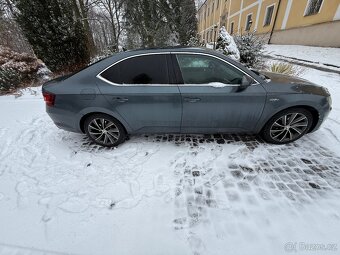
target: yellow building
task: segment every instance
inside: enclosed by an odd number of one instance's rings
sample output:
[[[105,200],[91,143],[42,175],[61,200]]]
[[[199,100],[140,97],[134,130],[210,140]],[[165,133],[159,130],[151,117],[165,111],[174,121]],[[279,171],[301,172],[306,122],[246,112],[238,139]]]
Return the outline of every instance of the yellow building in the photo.
[[[225,26],[229,34],[244,33],[248,30],[255,30],[256,33],[265,35],[272,44],[293,44],[319,46],[340,47],[340,0],[206,0],[198,10],[199,32],[202,41],[207,42],[213,42],[218,35],[218,31],[221,26]]]

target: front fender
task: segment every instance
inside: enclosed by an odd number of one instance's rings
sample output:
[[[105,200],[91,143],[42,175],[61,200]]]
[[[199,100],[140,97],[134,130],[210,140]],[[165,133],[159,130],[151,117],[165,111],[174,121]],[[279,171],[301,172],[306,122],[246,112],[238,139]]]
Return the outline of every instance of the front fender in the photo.
[[[321,96],[315,95],[288,94],[284,95],[276,94],[270,94],[267,98],[263,113],[256,127],[255,133],[259,133],[265,125],[273,116],[282,111],[289,108],[296,107],[310,107],[316,110],[319,114],[319,120],[324,118],[322,113],[324,108],[325,98]]]

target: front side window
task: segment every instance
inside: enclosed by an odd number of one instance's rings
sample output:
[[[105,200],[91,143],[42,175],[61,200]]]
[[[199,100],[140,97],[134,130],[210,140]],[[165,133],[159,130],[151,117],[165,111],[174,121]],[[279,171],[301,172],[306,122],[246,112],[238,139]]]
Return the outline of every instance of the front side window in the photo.
[[[241,84],[244,73],[223,61],[211,56],[200,55],[182,54],[178,54],[177,58],[182,75],[184,84],[192,84],[196,85],[203,84],[212,84],[216,83],[229,84]]]
[[[111,67],[102,73],[101,76],[107,80],[113,83],[120,84],[169,84],[168,70],[167,66],[166,55],[148,55],[144,56],[139,56],[130,58],[123,61]]]
[[[307,8],[305,14],[305,16],[314,15],[318,13],[319,13],[323,0],[309,0],[307,4]]]
[[[264,26],[266,26],[270,25],[272,18],[274,9],[274,5],[270,6],[266,9],[266,14],[265,19]]]

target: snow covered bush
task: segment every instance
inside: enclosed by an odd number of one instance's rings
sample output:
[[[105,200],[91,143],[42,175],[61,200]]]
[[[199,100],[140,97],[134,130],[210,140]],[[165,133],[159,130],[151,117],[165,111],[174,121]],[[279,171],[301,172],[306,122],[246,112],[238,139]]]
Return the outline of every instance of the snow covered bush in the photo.
[[[44,63],[39,60],[34,56],[30,55],[26,53],[18,53],[8,48],[0,46],[0,91],[2,92],[9,91],[18,87],[23,83],[34,81],[41,79],[47,79],[50,72],[47,68]]]
[[[221,53],[235,60],[239,61],[240,59],[240,53],[236,44],[232,36],[227,32],[225,27],[224,26],[220,28],[220,31],[216,46],[216,50]]]
[[[8,91],[13,88],[17,88],[20,83],[22,78],[21,77],[20,73],[15,70],[7,68],[0,67],[0,93],[3,92]]]
[[[240,53],[240,62],[242,63],[249,68],[253,68],[260,69],[263,67],[262,51],[264,48],[265,42],[264,38],[258,36],[253,32],[248,32],[245,34],[237,35],[234,37],[235,41]]]
[[[268,71],[276,73],[279,73],[292,76],[298,76],[302,75],[305,71],[305,69],[301,67],[293,65],[289,63],[279,62],[272,62],[274,63],[270,63],[270,64],[267,68]]]
[[[198,35],[196,36],[189,37],[191,38],[189,39],[186,45],[190,47],[201,47],[203,46],[198,37]]]

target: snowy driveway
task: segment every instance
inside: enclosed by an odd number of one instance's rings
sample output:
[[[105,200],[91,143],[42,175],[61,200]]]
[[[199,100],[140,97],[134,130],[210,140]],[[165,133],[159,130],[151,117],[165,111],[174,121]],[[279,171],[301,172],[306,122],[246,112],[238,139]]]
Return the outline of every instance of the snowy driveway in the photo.
[[[308,69],[304,76],[317,83],[327,86],[333,96],[333,110],[328,120],[318,132],[309,135],[291,145],[281,146],[268,145],[251,136],[148,136],[133,137],[117,149],[104,149],[91,144],[81,135],[70,133],[57,129],[45,113],[41,95],[35,88],[16,99],[12,96],[0,97],[0,254],[148,254],[241,254],[306,254],[308,247],[318,248],[313,254],[339,254],[340,244],[340,99],[340,75]]]

